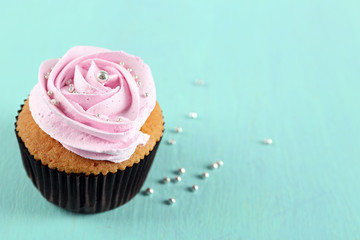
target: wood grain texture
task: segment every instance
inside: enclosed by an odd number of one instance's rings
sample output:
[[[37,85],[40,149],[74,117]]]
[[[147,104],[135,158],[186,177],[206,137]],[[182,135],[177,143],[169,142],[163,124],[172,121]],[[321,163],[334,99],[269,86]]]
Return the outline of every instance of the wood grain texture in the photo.
[[[50,2],[42,1],[36,5],[25,2],[20,5],[10,1],[3,3],[4,10],[0,16],[0,25],[4,36],[1,41],[2,55],[0,62],[3,72],[2,85],[4,90],[0,96],[0,131],[2,138],[0,145],[0,239],[123,239],[360,239],[359,140],[360,39],[359,14],[360,6],[358,1],[303,1],[186,1],[154,1],[106,1],[101,4],[81,1]],[[155,193],[150,197],[140,194],[127,204],[113,211],[94,215],[81,215],[67,212],[48,203],[31,184],[22,167],[13,127],[16,112],[37,80],[39,63],[48,58],[60,57],[73,45],[94,45],[127,52],[140,56],[150,65],[156,82],[158,99],[164,113],[166,131],[153,166],[143,188],[154,187]],[[164,185],[158,182],[165,176],[174,177],[174,171],[180,167],[188,169],[181,183]],[[210,163],[221,158],[226,164],[221,168],[210,172],[210,178],[204,181],[198,177]],[[189,111],[196,111],[199,116],[195,121],[187,117]],[[164,201],[170,197],[176,198],[177,203],[170,207]],[[275,142],[271,145],[264,145],[260,142],[269,136]],[[199,190],[196,194],[187,190],[193,184],[199,184]],[[180,125],[185,131],[177,135],[171,129]],[[176,146],[166,145],[167,138],[176,138]],[[204,79],[205,86],[197,86],[193,83],[198,78]]]

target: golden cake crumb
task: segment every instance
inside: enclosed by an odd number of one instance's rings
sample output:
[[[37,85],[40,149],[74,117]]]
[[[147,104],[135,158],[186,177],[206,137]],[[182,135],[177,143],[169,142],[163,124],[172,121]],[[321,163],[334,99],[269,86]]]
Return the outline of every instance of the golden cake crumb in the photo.
[[[127,167],[131,167],[134,163],[138,163],[152,150],[163,134],[164,127],[164,123],[161,109],[158,102],[147,120],[144,124],[141,129],[142,132],[150,135],[150,138],[146,144],[138,146],[130,159],[120,163],[115,163],[108,161],[93,160],[84,158],[66,149],[57,141],[44,132],[35,122],[30,112],[28,100],[26,100],[21,112],[19,112],[16,129],[20,138],[21,138],[30,154],[34,156],[35,160],[40,160],[43,165],[48,165],[49,168],[54,169],[68,173],[85,173],[86,175],[93,174],[97,175],[101,173],[105,175],[109,172],[115,173],[119,170],[123,170]]]

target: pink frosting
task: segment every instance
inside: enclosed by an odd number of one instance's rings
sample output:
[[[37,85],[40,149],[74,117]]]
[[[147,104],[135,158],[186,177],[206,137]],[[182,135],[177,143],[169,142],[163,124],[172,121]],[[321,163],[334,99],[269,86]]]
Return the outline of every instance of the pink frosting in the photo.
[[[121,51],[112,51],[102,48],[83,46],[72,47],[61,59],[50,59],[42,63],[39,70],[39,82],[31,91],[29,99],[30,111],[35,121],[43,131],[58,141],[67,149],[83,157],[96,160],[106,160],[118,163],[129,159],[138,145],[147,143],[149,135],[142,133],[140,129],[156,105],[156,91],[150,68],[140,58]],[[109,74],[107,80],[98,79],[98,71],[105,71]]]

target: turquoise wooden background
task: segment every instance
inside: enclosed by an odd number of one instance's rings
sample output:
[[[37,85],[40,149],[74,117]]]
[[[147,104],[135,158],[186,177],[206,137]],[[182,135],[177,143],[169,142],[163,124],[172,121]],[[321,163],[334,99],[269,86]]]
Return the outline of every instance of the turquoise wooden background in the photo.
[[[0,174],[0,239],[267,239],[360,239],[360,112],[359,108],[360,78],[360,1],[305,0],[291,1],[209,1],[114,1],[97,2],[85,1],[3,1],[0,18],[1,36],[1,84],[3,88],[0,98],[1,113]],[[12,124],[19,106],[37,80],[39,63],[48,58],[60,57],[73,45],[91,45],[126,51],[142,57],[151,67],[157,86],[158,100],[163,108],[167,129],[154,164],[144,187],[153,187],[156,193],[150,197],[139,194],[129,203],[113,211],[94,215],[82,215],[70,213],[48,203],[35,189],[23,171]],[[173,171],[184,166],[187,170],[181,183],[163,185],[158,182],[165,176],[174,177]],[[204,181],[197,177],[210,163],[221,158],[225,163],[222,168],[210,172],[210,178]],[[196,182],[200,188],[195,195],[186,189]],[[163,203],[170,197],[175,197],[177,201],[173,207]],[[197,120],[188,119],[187,113],[194,110],[199,116]],[[185,131],[181,134],[172,133],[172,129],[179,124]],[[265,145],[260,142],[268,136],[274,140],[273,145]],[[168,138],[175,138],[178,144],[171,146],[165,143]],[[205,86],[194,85],[195,79],[204,79]]]

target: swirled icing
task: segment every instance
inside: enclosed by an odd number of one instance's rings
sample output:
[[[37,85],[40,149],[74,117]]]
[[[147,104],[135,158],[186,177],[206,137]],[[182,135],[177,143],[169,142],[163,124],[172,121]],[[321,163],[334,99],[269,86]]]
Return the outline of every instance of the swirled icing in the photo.
[[[35,121],[43,131],[58,141],[67,149],[85,158],[97,160],[106,160],[114,162],[121,162],[129,159],[138,145],[147,143],[149,135],[142,133],[140,129],[156,105],[156,91],[150,68],[140,58],[121,51],[111,51],[107,49],[85,46],[72,47],[61,59],[52,59],[44,61],[41,65],[39,71],[39,81],[32,90],[29,97],[29,104],[31,113]],[[97,78],[99,71],[104,71],[109,75],[105,81]]]

